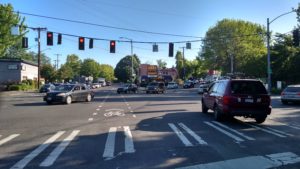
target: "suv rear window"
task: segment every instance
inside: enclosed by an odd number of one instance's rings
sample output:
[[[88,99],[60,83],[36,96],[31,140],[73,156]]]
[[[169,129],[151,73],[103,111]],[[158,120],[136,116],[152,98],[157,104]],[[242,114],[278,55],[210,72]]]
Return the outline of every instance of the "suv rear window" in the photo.
[[[232,82],[231,83],[231,93],[234,94],[267,94],[267,92],[265,88],[261,82],[257,81],[234,81]]]
[[[283,91],[288,92],[300,92],[300,87],[288,87]]]

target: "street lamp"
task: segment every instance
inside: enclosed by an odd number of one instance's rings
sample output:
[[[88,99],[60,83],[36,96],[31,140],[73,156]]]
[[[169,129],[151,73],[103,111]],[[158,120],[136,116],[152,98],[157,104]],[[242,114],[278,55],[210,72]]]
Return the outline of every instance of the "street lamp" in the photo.
[[[271,93],[271,75],[272,71],[271,71],[270,50],[270,24],[279,18],[285,15],[289,14],[293,12],[295,12],[297,11],[293,9],[292,11],[284,13],[274,18],[273,20],[269,21],[269,18],[267,18],[267,65],[268,81],[268,91],[270,95]]]
[[[133,70],[134,72],[133,67],[133,40],[129,38],[125,37],[120,37],[120,39],[126,39],[130,41],[131,47],[131,81],[133,84],[133,75],[134,74]]]

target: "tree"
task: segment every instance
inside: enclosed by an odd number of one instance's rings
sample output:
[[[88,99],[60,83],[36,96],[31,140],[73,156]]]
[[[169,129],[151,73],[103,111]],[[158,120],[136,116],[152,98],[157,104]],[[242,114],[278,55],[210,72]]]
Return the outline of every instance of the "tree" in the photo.
[[[266,73],[266,53],[267,51],[264,42],[264,36],[266,32],[265,28],[257,24],[241,20],[224,19],[218,22],[215,26],[209,29],[206,33],[204,44],[202,50],[201,57],[205,59],[206,67],[213,69],[220,70],[224,73],[231,72],[231,61],[230,57],[233,57],[234,72],[242,72],[247,74],[247,75],[259,77],[264,77]]]
[[[159,68],[166,68],[167,64],[166,62],[161,59],[159,59],[158,61],[157,59],[157,64]]]
[[[79,76],[80,74],[81,63],[82,63],[78,56],[75,54],[70,54],[72,55],[67,55],[66,63],[65,64],[69,66],[72,69],[74,76]]]
[[[179,51],[178,50],[175,57],[176,61],[176,67],[178,74],[181,80],[182,78],[183,80],[183,57],[181,52]]]
[[[80,74],[84,76],[91,76],[95,79],[99,77],[100,68],[99,63],[92,59],[85,59],[82,63],[81,65]]]
[[[41,77],[45,78],[45,81],[48,82],[52,82],[56,80],[56,72],[54,67],[50,64],[45,64],[41,66]]]
[[[6,4],[0,4],[0,21],[1,25],[0,30],[0,57],[3,57],[4,55],[10,47],[17,44],[18,45],[22,44],[21,43],[21,37],[25,34],[24,21],[25,19],[20,17],[19,14],[16,14],[12,11],[14,11],[12,5],[10,4],[4,5]],[[20,35],[12,35],[11,32],[11,28],[16,25],[20,25],[19,34]]]
[[[62,65],[60,69],[58,71],[58,78],[61,80],[68,81],[74,77],[74,75],[71,67],[67,65]]]
[[[131,72],[131,67],[132,67],[131,63],[132,59],[130,55],[128,55],[121,59],[116,66],[115,71],[115,77],[117,77],[119,81],[124,82],[126,82],[132,79]],[[140,62],[140,61],[137,55],[134,55],[133,58],[133,74],[137,74]]]
[[[99,77],[103,77],[104,78],[108,81],[113,81],[114,79],[114,70],[112,66],[105,64],[101,64],[100,66]]]

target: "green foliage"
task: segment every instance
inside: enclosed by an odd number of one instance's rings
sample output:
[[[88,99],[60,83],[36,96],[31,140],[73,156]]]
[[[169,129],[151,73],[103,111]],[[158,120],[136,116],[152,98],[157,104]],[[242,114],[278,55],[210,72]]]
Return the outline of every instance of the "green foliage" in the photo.
[[[105,64],[101,64],[99,70],[100,70],[99,73],[99,77],[102,77],[106,79],[106,81],[113,81],[114,79],[114,70],[112,66]]]
[[[116,66],[115,71],[114,70],[115,75],[118,79],[119,81],[123,82],[127,82],[131,80],[131,64],[133,60],[133,73],[136,74],[137,74],[140,62],[140,61],[137,55],[134,55],[132,61],[132,57],[129,55],[121,59]]]
[[[95,80],[98,76],[99,77],[100,68],[99,63],[92,59],[85,59],[82,63],[81,65],[80,74],[84,76],[92,76]]]
[[[67,65],[62,65],[60,69],[58,71],[58,79],[61,80],[65,80],[67,81],[73,78],[74,77],[73,72],[71,67]]]
[[[54,67],[50,64],[45,64],[41,66],[41,77],[45,78],[46,83],[47,82],[51,82],[55,81],[57,77],[56,76],[56,72]]]
[[[166,68],[167,64],[167,62],[161,59],[157,60],[157,66],[160,68]]]
[[[264,77],[266,73],[266,53],[267,51],[264,43],[264,39],[265,29],[261,26],[247,21],[227,19],[222,19],[224,20],[218,22],[215,26],[211,28],[207,31],[204,44],[202,48],[202,52],[199,56],[205,60],[204,65],[209,69],[221,70],[224,74],[230,72],[230,56],[232,55],[234,59],[234,72],[242,72],[250,76]]]
[[[24,35],[25,31],[23,23],[24,23],[24,18],[22,18],[18,15],[20,14],[15,14],[12,5],[8,4],[0,4],[0,26],[0,35],[1,33],[0,40],[0,58],[1,56],[2,58],[9,48],[10,47],[16,44],[20,45],[21,41],[21,37]],[[12,35],[11,32],[11,28],[17,24],[21,25],[20,32],[20,34],[18,35]]]
[[[9,91],[20,91],[21,90],[21,86],[19,85],[10,85],[8,88]]]
[[[79,56],[75,54],[70,54],[72,55],[68,55],[66,61],[65,65],[69,66],[72,69],[74,76],[78,76],[80,75],[80,71],[82,62],[79,58]]]
[[[183,79],[183,57],[181,52],[179,51],[178,50],[175,56],[176,62],[176,68],[178,72],[179,78]]]

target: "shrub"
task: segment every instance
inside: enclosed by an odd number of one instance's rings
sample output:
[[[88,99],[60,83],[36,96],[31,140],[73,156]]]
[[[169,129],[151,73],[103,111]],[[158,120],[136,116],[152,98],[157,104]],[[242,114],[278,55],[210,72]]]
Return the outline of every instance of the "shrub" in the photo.
[[[271,94],[280,95],[282,91],[282,89],[280,89],[272,88],[271,93]]]
[[[8,88],[9,91],[17,91],[21,90],[21,85],[10,85]]]

